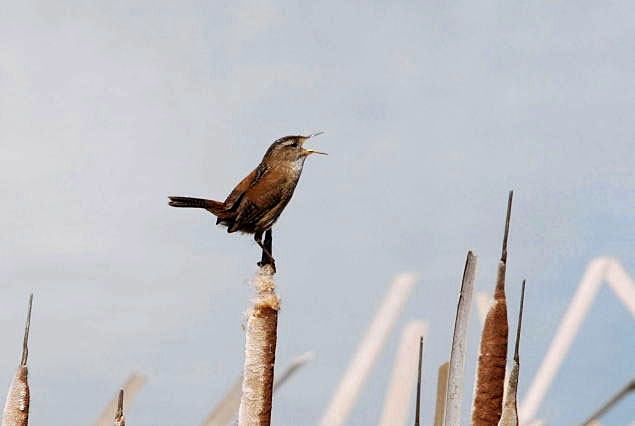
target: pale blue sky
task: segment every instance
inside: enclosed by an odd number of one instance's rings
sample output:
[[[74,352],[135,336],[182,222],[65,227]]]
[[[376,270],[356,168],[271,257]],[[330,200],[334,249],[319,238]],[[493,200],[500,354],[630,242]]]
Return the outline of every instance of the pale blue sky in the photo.
[[[342,3],[149,1],[97,2],[72,0],[61,3],[29,1],[6,3],[0,12],[0,194],[5,201],[0,212],[0,272],[3,278],[0,337],[16,346],[4,349],[0,371],[7,384],[15,369],[27,295],[35,292],[31,350],[32,422],[51,425],[89,424],[132,369],[148,374],[149,382],[127,414],[131,425],[199,424],[242,367],[243,320],[259,250],[248,236],[229,235],[214,226],[213,216],[167,208],[167,195],[193,195],[221,199],[259,160],[272,140],[288,134],[326,131],[312,145],[331,155],[308,160],[296,194],[275,229],[274,241],[282,306],[278,358],[280,366],[309,349],[318,357],[278,393],[274,409],[274,425],[316,424],[393,274],[414,270],[421,278],[397,327],[414,318],[431,321],[425,368],[424,418],[430,421],[437,366],[448,356],[457,291],[466,251],[472,248],[479,256],[478,289],[492,290],[508,189],[517,190],[511,230],[508,277],[511,312],[515,312],[521,278],[529,279],[522,352],[521,397],[534,374],[587,263],[597,255],[615,256],[633,276],[635,189],[635,78],[635,6],[629,1],[442,2]],[[539,414],[553,424],[573,424],[635,375],[633,317],[604,288]],[[399,334],[396,329],[353,413],[349,425],[374,425],[379,414]],[[605,426],[621,426],[633,420],[633,396],[605,418]],[[472,377],[479,326],[474,315],[467,377]]]

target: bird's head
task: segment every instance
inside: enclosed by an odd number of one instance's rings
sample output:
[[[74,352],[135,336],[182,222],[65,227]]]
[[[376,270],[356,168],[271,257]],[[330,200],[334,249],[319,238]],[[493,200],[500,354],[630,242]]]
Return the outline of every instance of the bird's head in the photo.
[[[302,161],[311,154],[321,154],[326,155],[326,153],[310,149],[305,149],[303,146],[306,141],[311,138],[321,134],[324,132],[319,132],[306,136],[298,135],[282,137],[274,142],[269,148],[264,156],[263,161],[268,162],[272,161],[293,162]]]

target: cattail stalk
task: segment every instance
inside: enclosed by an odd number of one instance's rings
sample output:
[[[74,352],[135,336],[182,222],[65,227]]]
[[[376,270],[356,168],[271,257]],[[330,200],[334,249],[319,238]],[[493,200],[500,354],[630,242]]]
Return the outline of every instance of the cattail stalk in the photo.
[[[418,360],[417,383],[415,405],[415,419],[414,426],[420,426],[421,397],[422,389],[422,369],[423,353],[423,349],[424,337],[421,335],[419,343]]]
[[[477,371],[476,387],[472,415],[472,426],[490,426],[498,424],[502,411],[508,339],[508,325],[505,289],[505,278],[507,255],[507,243],[509,232],[513,192],[509,192],[501,258],[498,265],[494,301],[486,317],[481,340]]]
[[[245,356],[242,389],[242,396],[239,411],[239,426],[270,426],[271,415],[275,354],[276,349],[278,312],[280,307],[280,300],[275,292],[275,283],[273,279],[273,268],[269,265],[264,265],[260,270],[254,281],[257,293],[248,314],[246,329]]]
[[[502,413],[499,426],[518,426],[519,424],[517,404],[517,395],[519,372],[519,348],[521,333],[522,319],[524,303],[525,287],[525,280],[523,280],[522,285],[520,304],[517,328],[513,362],[511,371],[508,379]]]
[[[457,308],[453,338],[451,349],[447,387],[444,422],[445,426],[459,426],[461,422],[461,409],[463,396],[464,382],[464,370],[467,346],[467,331],[472,300],[473,291],[476,272],[477,258],[470,250],[466,259]]]
[[[2,426],[28,426],[30,398],[30,390],[28,382],[28,370],[27,366],[28,356],[28,343],[33,297],[32,293],[29,298],[28,306],[28,310],[22,346],[22,357],[15,376],[12,381],[7,397],[3,413],[2,422]]]

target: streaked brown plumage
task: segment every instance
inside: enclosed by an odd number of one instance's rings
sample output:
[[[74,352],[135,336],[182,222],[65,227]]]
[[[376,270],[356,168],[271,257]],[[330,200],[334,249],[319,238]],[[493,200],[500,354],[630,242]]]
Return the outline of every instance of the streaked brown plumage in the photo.
[[[169,206],[206,209],[217,217],[217,223],[226,226],[229,233],[238,232],[254,234],[254,239],[263,249],[263,263],[270,263],[275,268],[273,259],[271,255],[271,228],[274,224],[290,200],[300,177],[305,159],[312,153],[326,154],[321,152],[303,148],[303,144],[309,139],[322,133],[320,132],[307,136],[288,136],[278,139],[270,146],[259,165],[235,187],[224,202],[197,198],[170,196]],[[264,246],[262,242],[262,235],[267,232]]]

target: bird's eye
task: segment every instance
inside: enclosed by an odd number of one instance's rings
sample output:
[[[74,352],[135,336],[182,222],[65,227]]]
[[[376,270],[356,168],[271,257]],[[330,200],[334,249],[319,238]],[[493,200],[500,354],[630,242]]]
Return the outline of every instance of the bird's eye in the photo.
[[[295,148],[299,147],[298,146],[298,142],[296,141],[295,141],[291,143],[290,142],[289,146]]]

